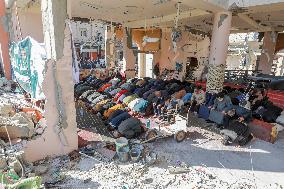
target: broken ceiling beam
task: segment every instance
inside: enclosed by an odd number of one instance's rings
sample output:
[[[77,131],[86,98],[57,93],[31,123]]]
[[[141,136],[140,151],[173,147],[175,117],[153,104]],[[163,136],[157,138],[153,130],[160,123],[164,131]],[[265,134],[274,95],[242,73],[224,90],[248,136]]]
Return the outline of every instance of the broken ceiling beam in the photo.
[[[159,25],[163,23],[174,21],[177,15],[176,13],[174,14],[168,15],[149,19],[133,21],[125,23],[124,26],[127,27],[134,28],[145,27],[145,22],[147,26],[152,26]],[[211,14],[205,11],[199,10],[194,9],[194,10],[183,12],[181,12],[178,18],[179,18],[179,20],[188,18],[202,16]]]
[[[219,2],[212,0],[173,0],[176,1],[178,3],[180,3],[189,7],[192,8],[203,10],[211,13],[215,13],[223,11],[227,9],[228,3],[226,0],[220,1]]]
[[[273,28],[265,26],[263,26],[258,23],[247,15],[245,14],[238,14],[238,17],[247,23],[251,26],[255,28],[257,31],[262,32],[269,31],[273,31]]]

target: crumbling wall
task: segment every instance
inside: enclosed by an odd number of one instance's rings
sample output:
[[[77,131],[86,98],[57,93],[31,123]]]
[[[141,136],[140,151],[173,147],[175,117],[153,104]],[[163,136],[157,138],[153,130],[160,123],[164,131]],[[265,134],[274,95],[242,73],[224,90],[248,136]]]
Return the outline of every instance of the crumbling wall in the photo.
[[[10,38],[15,42],[20,41],[22,37],[23,39],[28,36],[30,36],[40,43],[44,42],[43,30],[42,19],[41,11],[39,2],[35,2],[35,3],[29,5],[29,7],[16,8],[14,4],[9,10],[11,14],[10,21]]]
[[[77,149],[78,143],[76,116],[74,98],[74,85],[72,77],[72,59],[70,37],[70,32],[67,26],[65,29],[65,33],[63,57],[57,61],[51,60],[47,62],[47,69],[43,87],[44,85],[44,93],[46,97],[45,114],[47,127],[42,136],[35,140],[29,141],[24,148],[25,152],[25,156],[27,160],[33,161],[44,158],[47,156],[62,155]]]
[[[229,70],[236,69],[255,70],[256,66],[257,54],[261,52],[260,45],[261,47],[262,43],[258,41],[258,33],[252,32],[250,33],[241,33],[231,34],[229,38],[230,45],[229,46],[229,52],[226,61],[226,69]]]
[[[42,3],[43,18],[46,49],[48,53],[49,60],[47,63],[46,73],[43,85],[44,93],[46,97],[45,111],[44,115],[46,119],[47,127],[42,136],[35,140],[30,141],[24,146],[25,156],[27,160],[32,161],[38,160],[50,156],[56,156],[66,154],[78,148],[78,142],[76,116],[74,97],[74,88],[72,66],[71,35],[70,29],[66,25],[66,0],[57,1],[43,0]]]
[[[184,76],[186,70],[185,70],[188,56],[189,57],[193,57],[197,58],[200,66],[204,66],[208,65],[209,49],[210,45],[210,41],[209,37],[205,37],[197,35],[191,34],[190,32],[186,31],[182,31],[182,38],[177,44],[177,52],[175,53],[173,49],[171,35],[171,30],[163,30],[161,42],[161,50],[158,52],[154,54],[154,59],[155,63],[159,62],[160,66],[160,70],[167,69],[171,70],[175,70],[176,62],[182,63],[183,65],[183,69],[182,76]]]

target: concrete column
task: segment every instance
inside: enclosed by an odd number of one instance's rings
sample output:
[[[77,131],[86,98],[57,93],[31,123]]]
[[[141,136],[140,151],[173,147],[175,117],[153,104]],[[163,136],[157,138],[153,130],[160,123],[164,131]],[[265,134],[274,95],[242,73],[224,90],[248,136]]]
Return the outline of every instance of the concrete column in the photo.
[[[105,47],[105,53],[106,67],[110,69],[116,68],[115,67],[115,61],[116,57],[115,56],[114,43],[112,41],[112,36],[114,32],[115,31],[108,30],[108,28],[106,28],[106,32]]]
[[[46,63],[46,71],[43,85],[44,93],[46,97],[45,111],[44,114],[47,125],[45,132],[37,139],[29,141],[25,147],[25,155],[27,160],[34,161],[50,156],[55,156],[67,154],[74,150],[76,150],[78,146],[78,141],[76,115],[74,97],[74,88],[72,66],[71,33],[68,26],[65,22],[67,17],[67,5],[66,0],[42,0],[42,13],[45,38],[45,44],[49,59]]]
[[[134,55],[133,50],[129,48],[127,44],[128,44],[128,37],[126,29],[124,29],[123,38],[123,54],[124,58],[123,62],[125,70],[126,76],[127,78],[131,78],[135,77],[135,63],[136,59]]]
[[[259,63],[258,70],[261,70],[261,73],[266,74],[271,74],[271,71],[274,57],[277,38],[277,33],[273,32],[265,32],[263,42],[262,52]]]
[[[214,15],[214,22],[211,42],[209,60],[209,70],[208,70],[206,90],[209,92],[219,92],[223,89],[224,75],[226,65],[226,61],[229,42],[230,29],[231,27],[232,13],[230,12],[219,12]]]
[[[11,80],[11,67],[9,53],[9,42],[8,25],[7,18],[5,8],[5,2],[4,0],[0,0],[0,60],[1,58],[0,62],[4,63],[3,64],[5,76],[7,79]]]
[[[141,77],[146,77],[146,54],[144,53],[139,53],[138,56],[138,67],[139,65],[138,72],[138,77],[143,78]]]

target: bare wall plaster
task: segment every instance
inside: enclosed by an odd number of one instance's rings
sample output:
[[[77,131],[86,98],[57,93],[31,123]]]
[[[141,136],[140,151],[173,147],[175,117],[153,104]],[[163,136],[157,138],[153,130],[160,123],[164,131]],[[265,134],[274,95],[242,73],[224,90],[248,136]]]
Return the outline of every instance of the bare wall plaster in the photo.
[[[182,34],[182,39],[177,43],[177,47],[178,47],[177,53],[174,53],[172,46],[171,35],[171,31],[167,30],[163,30],[161,44],[161,50],[154,54],[154,61],[155,63],[159,62],[161,71],[164,69],[174,70],[176,65],[176,62],[180,62],[183,63],[183,67],[184,69],[182,74],[184,75],[186,70],[185,69],[186,65],[187,57],[193,57],[197,58],[200,65],[207,65],[208,63],[210,41],[209,37],[202,38],[204,37],[198,35],[194,35],[187,31],[183,31]]]

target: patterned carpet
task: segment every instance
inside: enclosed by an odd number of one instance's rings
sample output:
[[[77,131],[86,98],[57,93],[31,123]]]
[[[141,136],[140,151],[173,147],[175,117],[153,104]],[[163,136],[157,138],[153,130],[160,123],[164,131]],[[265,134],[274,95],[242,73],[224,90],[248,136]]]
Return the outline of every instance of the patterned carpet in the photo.
[[[113,136],[112,136],[111,132],[108,131],[106,126],[100,117],[92,113],[88,112],[83,108],[79,107],[76,108],[76,112],[77,116],[76,117],[78,129],[78,135],[85,140],[90,141],[88,142],[95,141],[107,141],[112,140]]]

